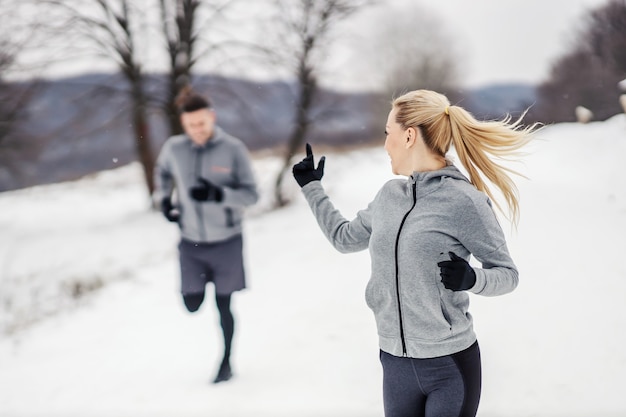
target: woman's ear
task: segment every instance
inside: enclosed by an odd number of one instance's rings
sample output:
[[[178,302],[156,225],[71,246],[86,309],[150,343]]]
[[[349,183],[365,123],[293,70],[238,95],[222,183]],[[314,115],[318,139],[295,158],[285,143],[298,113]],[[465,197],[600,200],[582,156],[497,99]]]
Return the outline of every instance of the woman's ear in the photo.
[[[407,136],[405,141],[405,145],[406,149],[410,148],[416,143],[418,132],[415,128],[411,127],[409,127],[406,131]]]

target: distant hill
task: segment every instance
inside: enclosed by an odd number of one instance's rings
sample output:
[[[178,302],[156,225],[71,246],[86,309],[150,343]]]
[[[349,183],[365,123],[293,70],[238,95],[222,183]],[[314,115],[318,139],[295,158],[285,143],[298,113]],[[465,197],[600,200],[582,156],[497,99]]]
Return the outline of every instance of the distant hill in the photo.
[[[495,119],[500,118],[504,115],[509,114],[513,116],[518,116],[535,103],[537,99],[535,87],[531,85],[514,83],[510,84],[503,84],[491,85],[471,90],[468,94],[468,99],[467,104],[463,104],[477,117],[481,119]]]
[[[0,191],[75,179],[87,174],[127,164],[135,159],[129,107],[124,79],[120,75],[88,74],[64,79],[44,81],[28,108],[28,131],[36,140],[41,149],[35,162],[24,160],[18,173],[0,166]],[[228,132],[242,139],[252,151],[284,145],[292,128],[294,95],[293,86],[285,82],[260,82],[210,75],[194,78],[193,85],[198,91],[209,94],[215,105],[219,124]],[[342,93],[324,89],[317,98],[315,106],[315,120],[308,140],[313,143],[323,143],[331,145],[350,145],[365,144],[381,138],[388,99],[372,93]],[[498,85],[467,91],[461,104],[480,118],[492,118],[521,111],[534,101],[534,88],[523,85]],[[150,111],[152,144],[156,153],[169,135],[162,112],[155,105]],[[163,95],[164,77],[156,75],[149,77],[147,91],[156,100]]]

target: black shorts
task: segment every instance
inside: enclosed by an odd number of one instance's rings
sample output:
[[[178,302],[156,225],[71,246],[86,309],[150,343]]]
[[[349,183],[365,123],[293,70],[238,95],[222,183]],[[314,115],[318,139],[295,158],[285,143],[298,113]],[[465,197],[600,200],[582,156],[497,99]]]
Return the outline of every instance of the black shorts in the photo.
[[[181,277],[181,291],[183,295],[204,293],[207,282],[214,282],[216,295],[228,295],[235,291],[245,289],[245,275],[243,261],[243,242],[241,234],[227,240],[213,243],[197,243],[182,239],[179,245],[179,250]]]

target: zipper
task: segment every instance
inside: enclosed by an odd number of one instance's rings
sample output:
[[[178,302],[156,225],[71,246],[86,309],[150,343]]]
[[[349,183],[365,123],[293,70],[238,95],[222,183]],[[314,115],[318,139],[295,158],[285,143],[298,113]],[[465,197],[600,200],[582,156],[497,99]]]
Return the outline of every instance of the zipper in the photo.
[[[204,224],[203,215],[202,204],[197,202],[194,205],[196,213],[198,220],[198,226],[201,240],[203,241],[206,240]],[[194,167],[193,172],[195,177],[194,181],[201,177],[202,167],[201,162],[202,164],[201,153],[203,148],[196,148],[195,153]]]
[[[402,309],[401,302],[400,291],[399,268],[398,256],[399,240],[402,229],[405,222],[407,218],[410,213],[414,208],[416,204],[416,181],[412,186],[413,202],[412,206],[405,214],[400,224],[396,238],[395,247],[395,270],[396,290],[397,302],[398,306],[399,324],[400,335],[402,344],[403,356],[406,357],[407,355],[407,351],[404,330]]]

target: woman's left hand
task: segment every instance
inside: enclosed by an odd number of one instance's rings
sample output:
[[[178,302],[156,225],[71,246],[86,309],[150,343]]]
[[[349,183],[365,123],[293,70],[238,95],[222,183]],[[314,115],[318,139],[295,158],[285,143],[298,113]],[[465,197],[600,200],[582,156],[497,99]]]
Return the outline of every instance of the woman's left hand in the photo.
[[[476,279],[476,273],[466,260],[458,256],[453,252],[448,252],[451,260],[446,261],[442,261],[437,264],[440,269],[441,282],[442,282],[445,288],[454,291],[462,291],[470,289],[475,285]]]

